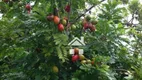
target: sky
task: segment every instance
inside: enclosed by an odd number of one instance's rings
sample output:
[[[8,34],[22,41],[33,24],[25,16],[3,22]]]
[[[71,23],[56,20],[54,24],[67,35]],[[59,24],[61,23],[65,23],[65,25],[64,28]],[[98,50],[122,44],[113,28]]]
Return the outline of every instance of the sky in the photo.
[[[139,0],[141,4],[142,4],[142,0]]]

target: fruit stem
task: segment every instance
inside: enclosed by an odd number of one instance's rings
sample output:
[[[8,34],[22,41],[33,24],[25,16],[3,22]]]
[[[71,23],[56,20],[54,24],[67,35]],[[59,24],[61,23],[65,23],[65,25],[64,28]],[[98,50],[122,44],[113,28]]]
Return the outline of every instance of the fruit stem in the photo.
[[[69,27],[70,27],[69,23],[70,19],[70,15],[71,11],[70,11],[69,10],[68,15],[67,25],[66,28],[67,26],[66,31],[68,36],[69,34]],[[68,6],[69,4],[70,6],[70,10],[71,10],[71,0],[69,0]]]

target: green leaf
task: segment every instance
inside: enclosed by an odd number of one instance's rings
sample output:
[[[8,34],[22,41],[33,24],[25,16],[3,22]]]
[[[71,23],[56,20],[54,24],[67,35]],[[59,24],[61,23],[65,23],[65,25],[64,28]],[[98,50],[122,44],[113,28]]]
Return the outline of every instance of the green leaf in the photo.
[[[70,79],[73,80],[80,80],[76,78],[75,78]]]
[[[35,78],[35,80],[41,80],[42,79],[40,75],[37,75]]]
[[[57,54],[60,60],[61,58],[62,62],[65,62],[65,58],[60,47],[56,47],[57,53]]]

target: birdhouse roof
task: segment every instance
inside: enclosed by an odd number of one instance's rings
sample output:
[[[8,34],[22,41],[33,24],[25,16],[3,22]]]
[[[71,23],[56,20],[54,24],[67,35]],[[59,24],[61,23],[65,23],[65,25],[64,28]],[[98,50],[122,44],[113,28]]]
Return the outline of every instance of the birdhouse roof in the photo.
[[[80,40],[80,39],[76,37],[67,45],[76,46],[84,46],[86,44]]]

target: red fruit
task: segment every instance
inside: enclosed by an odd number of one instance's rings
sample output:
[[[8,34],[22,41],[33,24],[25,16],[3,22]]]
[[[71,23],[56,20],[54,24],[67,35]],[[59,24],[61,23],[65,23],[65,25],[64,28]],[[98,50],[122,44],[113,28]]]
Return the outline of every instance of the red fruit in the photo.
[[[66,5],[65,7],[65,11],[68,12],[70,12],[70,5]]]
[[[77,62],[75,61],[79,60],[79,55],[73,55],[72,58],[72,62]]]
[[[74,54],[77,55],[79,54],[79,49],[78,48],[74,48]]]
[[[59,24],[60,20],[61,19],[57,16],[54,16],[54,20],[53,18],[55,24]]]
[[[91,61],[91,64],[94,65],[94,61]]]
[[[92,23],[88,23],[88,27],[92,27],[94,25]]]
[[[26,10],[30,11],[31,9],[31,5],[30,4],[26,4],[25,9],[26,7]]]
[[[47,20],[52,21],[54,19],[54,15],[50,14],[52,15],[48,15],[47,18]]]
[[[84,29],[88,29],[89,28],[89,24],[88,23],[84,23],[83,25]]]
[[[95,26],[90,26],[92,27],[89,27],[92,32],[96,30]]]
[[[64,29],[64,28],[63,24],[58,24],[58,29],[59,31],[63,31]]]

